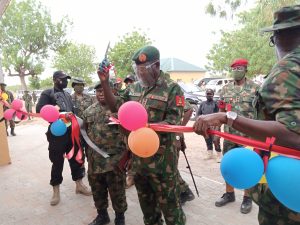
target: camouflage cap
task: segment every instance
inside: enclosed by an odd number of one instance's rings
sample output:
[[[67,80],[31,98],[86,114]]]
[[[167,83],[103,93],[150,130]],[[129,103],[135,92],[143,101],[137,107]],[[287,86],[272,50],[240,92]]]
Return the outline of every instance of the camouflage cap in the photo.
[[[292,5],[294,6],[290,6],[284,7],[280,9],[274,13],[274,19],[273,26],[261,29],[261,32],[271,32],[273,31],[286,29],[295,27],[300,26],[300,5]]]
[[[148,62],[150,62],[161,59],[160,58],[160,54],[158,49],[152,46],[143,46],[145,47],[141,48],[135,52],[132,58],[133,62],[134,60],[136,64],[142,64]]]
[[[98,89],[101,85],[101,81],[99,81],[95,84],[94,89]],[[110,79],[109,84],[109,85],[112,89],[113,87],[113,83]]]
[[[86,82],[81,78],[72,78],[72,84],[71,84],[73,88],[76,84],[86,84]]]

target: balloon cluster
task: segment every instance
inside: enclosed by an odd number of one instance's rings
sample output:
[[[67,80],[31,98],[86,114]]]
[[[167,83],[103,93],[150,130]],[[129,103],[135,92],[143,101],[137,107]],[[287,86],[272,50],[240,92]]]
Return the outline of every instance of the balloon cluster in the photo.
[[[269,160],[265,173],[267,182],[272,193],[283,205],[292,210],[299,213],[300,211],[300,160],[288,157],[280,156],[276,156]],[[221,173],[227,183],[236,188],[241,189],[247,189],[256,185],[264,174],[264,165],[260,156],[255,152],[245,148],[235,148],[226,153],[223,158],[221,164]]]
[[[55,136],[61,136],[65,134],[67,130],[67,126],[66,125],[61,118],[60,120],[59,117],[60,115],[58,110],[55,106],[51,105],[46,105],[41,108],[40,114],[42,118],[50,123],[52,123],[50,127],[50,129],[51,133]]]
[[[4,118],[7,120],[12,120],[14,117],[15,115],[18,119],[22,120],[26,120],[28,117],[26,111],[23,107],[23,103],[22,100],[18,99],[15,99],[11,104],[11,108],[6,110],[5,110],[4,114]]]
[[[159,147],[159,137],[153,129],[146,127],[148,120],[148,115],[146,110],[143,105],[137,102],[133,101],[128,101],[121,106],[118,111],[118,118],[120,123],[123,127],[131,132],[128,138],[128,144],[131,151],[136,155],[144,158],[153,156],[157,151]]]

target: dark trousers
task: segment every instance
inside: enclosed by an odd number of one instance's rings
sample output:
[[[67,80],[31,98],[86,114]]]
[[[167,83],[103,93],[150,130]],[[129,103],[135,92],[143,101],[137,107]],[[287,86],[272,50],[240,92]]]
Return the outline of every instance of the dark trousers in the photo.
[[[220,152],[221,152],[220,143],[220,139],[212,135],[208,135],[210,136],[207,138],[205,138],[206,143],[207,147],[207,150],[213,150],[213,143],[215,147],[215,151]]]
[[[67,154],[71,150],[73,146],[71,136],[71,127],[68,127],[67,132],[62,136],[53,136],[50,130],[50,125],[46,134],[49,145],[48,149],[49,151],[49,158],[52,163],[51,176],[50,184],[53,186],[61,184],[63,180],[62,171],[63,173],[64,159],[64,154]],[[75,181],[81,179],[85,176],[85,171],[84,164],[81,164],[76,161],[75,158],[78,148],[79,147],[75,146],[74,157],[68,160],[71,171],[71,173],[73,181]]]

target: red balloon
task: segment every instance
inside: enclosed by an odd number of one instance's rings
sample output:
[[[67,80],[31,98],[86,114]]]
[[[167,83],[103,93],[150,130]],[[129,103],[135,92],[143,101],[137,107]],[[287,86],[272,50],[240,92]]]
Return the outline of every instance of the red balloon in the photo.
[[[53,122],[57,120],[59,117],[59,112],[57,108],[55,106],[51,105],[46,105],[42,107],[40,113],[41,117],[45,120],[49,122]]]
[[[11,104],[12,108],[16,110],[20,110],[23,106],[23,104],[22,100],[18,99],[17,99],[13,100],[13,102]]]
[[[13,116],[16,111],[13,109],[8,109],[6,110],[5,110],[4,114],[4,118],[7,120],[12,120]]]
[[[146,110],[143,106],[143,105],[138,102],[134,101],[128,101],[121,106],[118,111],[118,119],[120,120],[120,124],[125,128],[130,131],[134,131],[140,128],[145,127],[148,121],[148,115]]]

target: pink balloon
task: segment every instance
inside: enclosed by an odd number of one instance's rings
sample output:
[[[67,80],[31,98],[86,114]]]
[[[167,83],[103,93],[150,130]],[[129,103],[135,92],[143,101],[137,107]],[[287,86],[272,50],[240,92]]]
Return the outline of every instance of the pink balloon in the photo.
[[[26,114],[19,111],[17,111],[16,114],[17,118],[21,119],[19,120],[24,120],[28,119],[28,116]]]
[[[57,120],[59,117],[59,112],[57,108],[52,105],[46,105],[42,107],[40,113],[41,117],[45,120],[49,122],[53,122]]]
[[[128,130],[133,131],[146,126],[148,119],[148,115],[146,110],[143,106],[143,105],[138,102],[134,101],[128,101],[121,106],[118,111],[118,119],[119,119],[122,126]]]
[[[13,115],[16,111],[13,109],[9,109],[5,110],[4,114],[4,118],[7,120],[12,120],[13,116]]]
[[[23,106],[23,104],[22,100],[18,99],[17,99],[13,100],[13,102],[11,104],[12,108],[16,110],[20,110]]]

